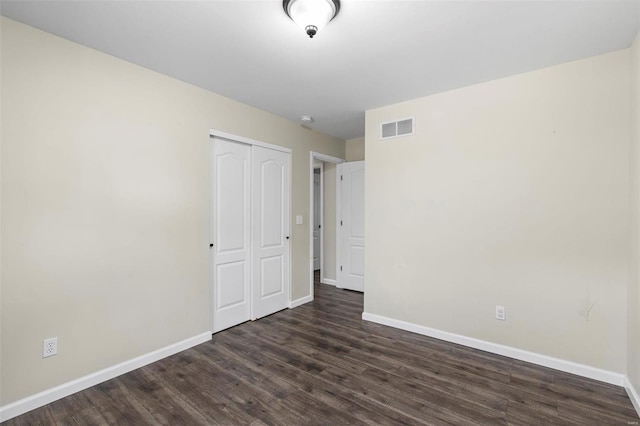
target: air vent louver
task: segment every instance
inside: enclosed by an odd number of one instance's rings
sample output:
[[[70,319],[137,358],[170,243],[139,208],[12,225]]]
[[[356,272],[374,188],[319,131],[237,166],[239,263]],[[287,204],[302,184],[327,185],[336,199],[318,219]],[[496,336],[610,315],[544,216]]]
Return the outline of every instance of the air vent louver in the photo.
[[[385,139],[409,135],[413,135],[415,131],[414,126],[414,118],[409,118],[391,122],[382,123],[381,128],[381,139]]]
[[[397,124],[396,122],[392,122],[390,123],[386,123],[382,125],[382,139],[386,138],[393,137],[397,136]]]

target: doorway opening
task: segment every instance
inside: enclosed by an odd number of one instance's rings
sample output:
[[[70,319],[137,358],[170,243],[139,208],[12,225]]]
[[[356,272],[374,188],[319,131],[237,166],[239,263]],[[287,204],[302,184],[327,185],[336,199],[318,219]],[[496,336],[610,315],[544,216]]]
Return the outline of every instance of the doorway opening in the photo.
[[[310,242],[309,247],[310,261],[309,276],[310,296],[314,296],[314,282],[337,286],[338,269],[337,259],[337,165],[345,161],[342,159],[314,152],[310,152],[310,211],[309,230]]]
[[[312,217],[313,221],[313,267],[315,276],[314,281],[321,281],[323,274],[323,249],[324,237],[322,231],[323,218],[324,178],[324,163],[314,163],[313,186],[313,195],[314,201]]]

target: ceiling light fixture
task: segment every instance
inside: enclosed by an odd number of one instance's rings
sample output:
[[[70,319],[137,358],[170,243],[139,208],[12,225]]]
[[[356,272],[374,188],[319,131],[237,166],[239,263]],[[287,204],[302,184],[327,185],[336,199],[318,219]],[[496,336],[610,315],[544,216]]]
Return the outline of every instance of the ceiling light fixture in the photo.
[[[312,38],[330,21],[338,14],[340,7],[340,0],[283,0],[283,8],[289,17]]]

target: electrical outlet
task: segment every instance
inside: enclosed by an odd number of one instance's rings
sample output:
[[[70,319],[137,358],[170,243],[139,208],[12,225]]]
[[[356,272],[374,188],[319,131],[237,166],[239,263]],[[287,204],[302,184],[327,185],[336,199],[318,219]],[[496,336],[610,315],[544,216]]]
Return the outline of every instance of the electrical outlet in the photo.
[[[54,338],[45,339],[43,343],[43,358],[52,356],[57,354],[58,347],[57,344],[57,337],[52,337]]]
[[[506,310],[504,306],[496,306],[496,310],[495,315],[497,320],[500,320],[505,321],[506,319]]]

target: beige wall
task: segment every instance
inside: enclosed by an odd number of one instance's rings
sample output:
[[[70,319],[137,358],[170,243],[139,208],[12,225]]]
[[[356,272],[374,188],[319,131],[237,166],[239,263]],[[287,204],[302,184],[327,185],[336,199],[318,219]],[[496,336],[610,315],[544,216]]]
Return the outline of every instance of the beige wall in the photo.
[[[1,274],[2,405],[209,330],[208,233],[209,129],[215,129],[292,148],[293,152],[293,186],[292,213],[309,217],[309,150],[344,158],[344,141],[311,131],[278,117],[4,18],[2,18],[2,131],[2,245]],[[293,300],[309,294],[309,237],[307,225],[292,225]],[[59,355],[42,360],[42,340],[54,336],[59,338]]]
[[[365,297],[366,312],[618,372],[626,371],[626,335],[629,184],[629,50],[625,50],[368,111],[366,115],[366,140],[367,164],[365,218],[367,239]],[[380,123],[404,116],[416,116],[417,135],[381,142],[379,138]],[[506,306],[507,321],[495,321],[495,305]]]
[[[345,142],[346,148],[346,161],[358,161],[365,160],[365,141],[364,137],[360,138],[350,139]]]
[[[332,163],[324,162],[324,215],[324,269],[323,274],[326,279],[336,280],[336,165]]]
[[[630,211],[631,227],[631,246],[628,299],[628,376],[635,389],[640,391],[640,252],[639,248],[640,244],[640,33],[636,38],[631,49],[631,175],[631,207]]]

